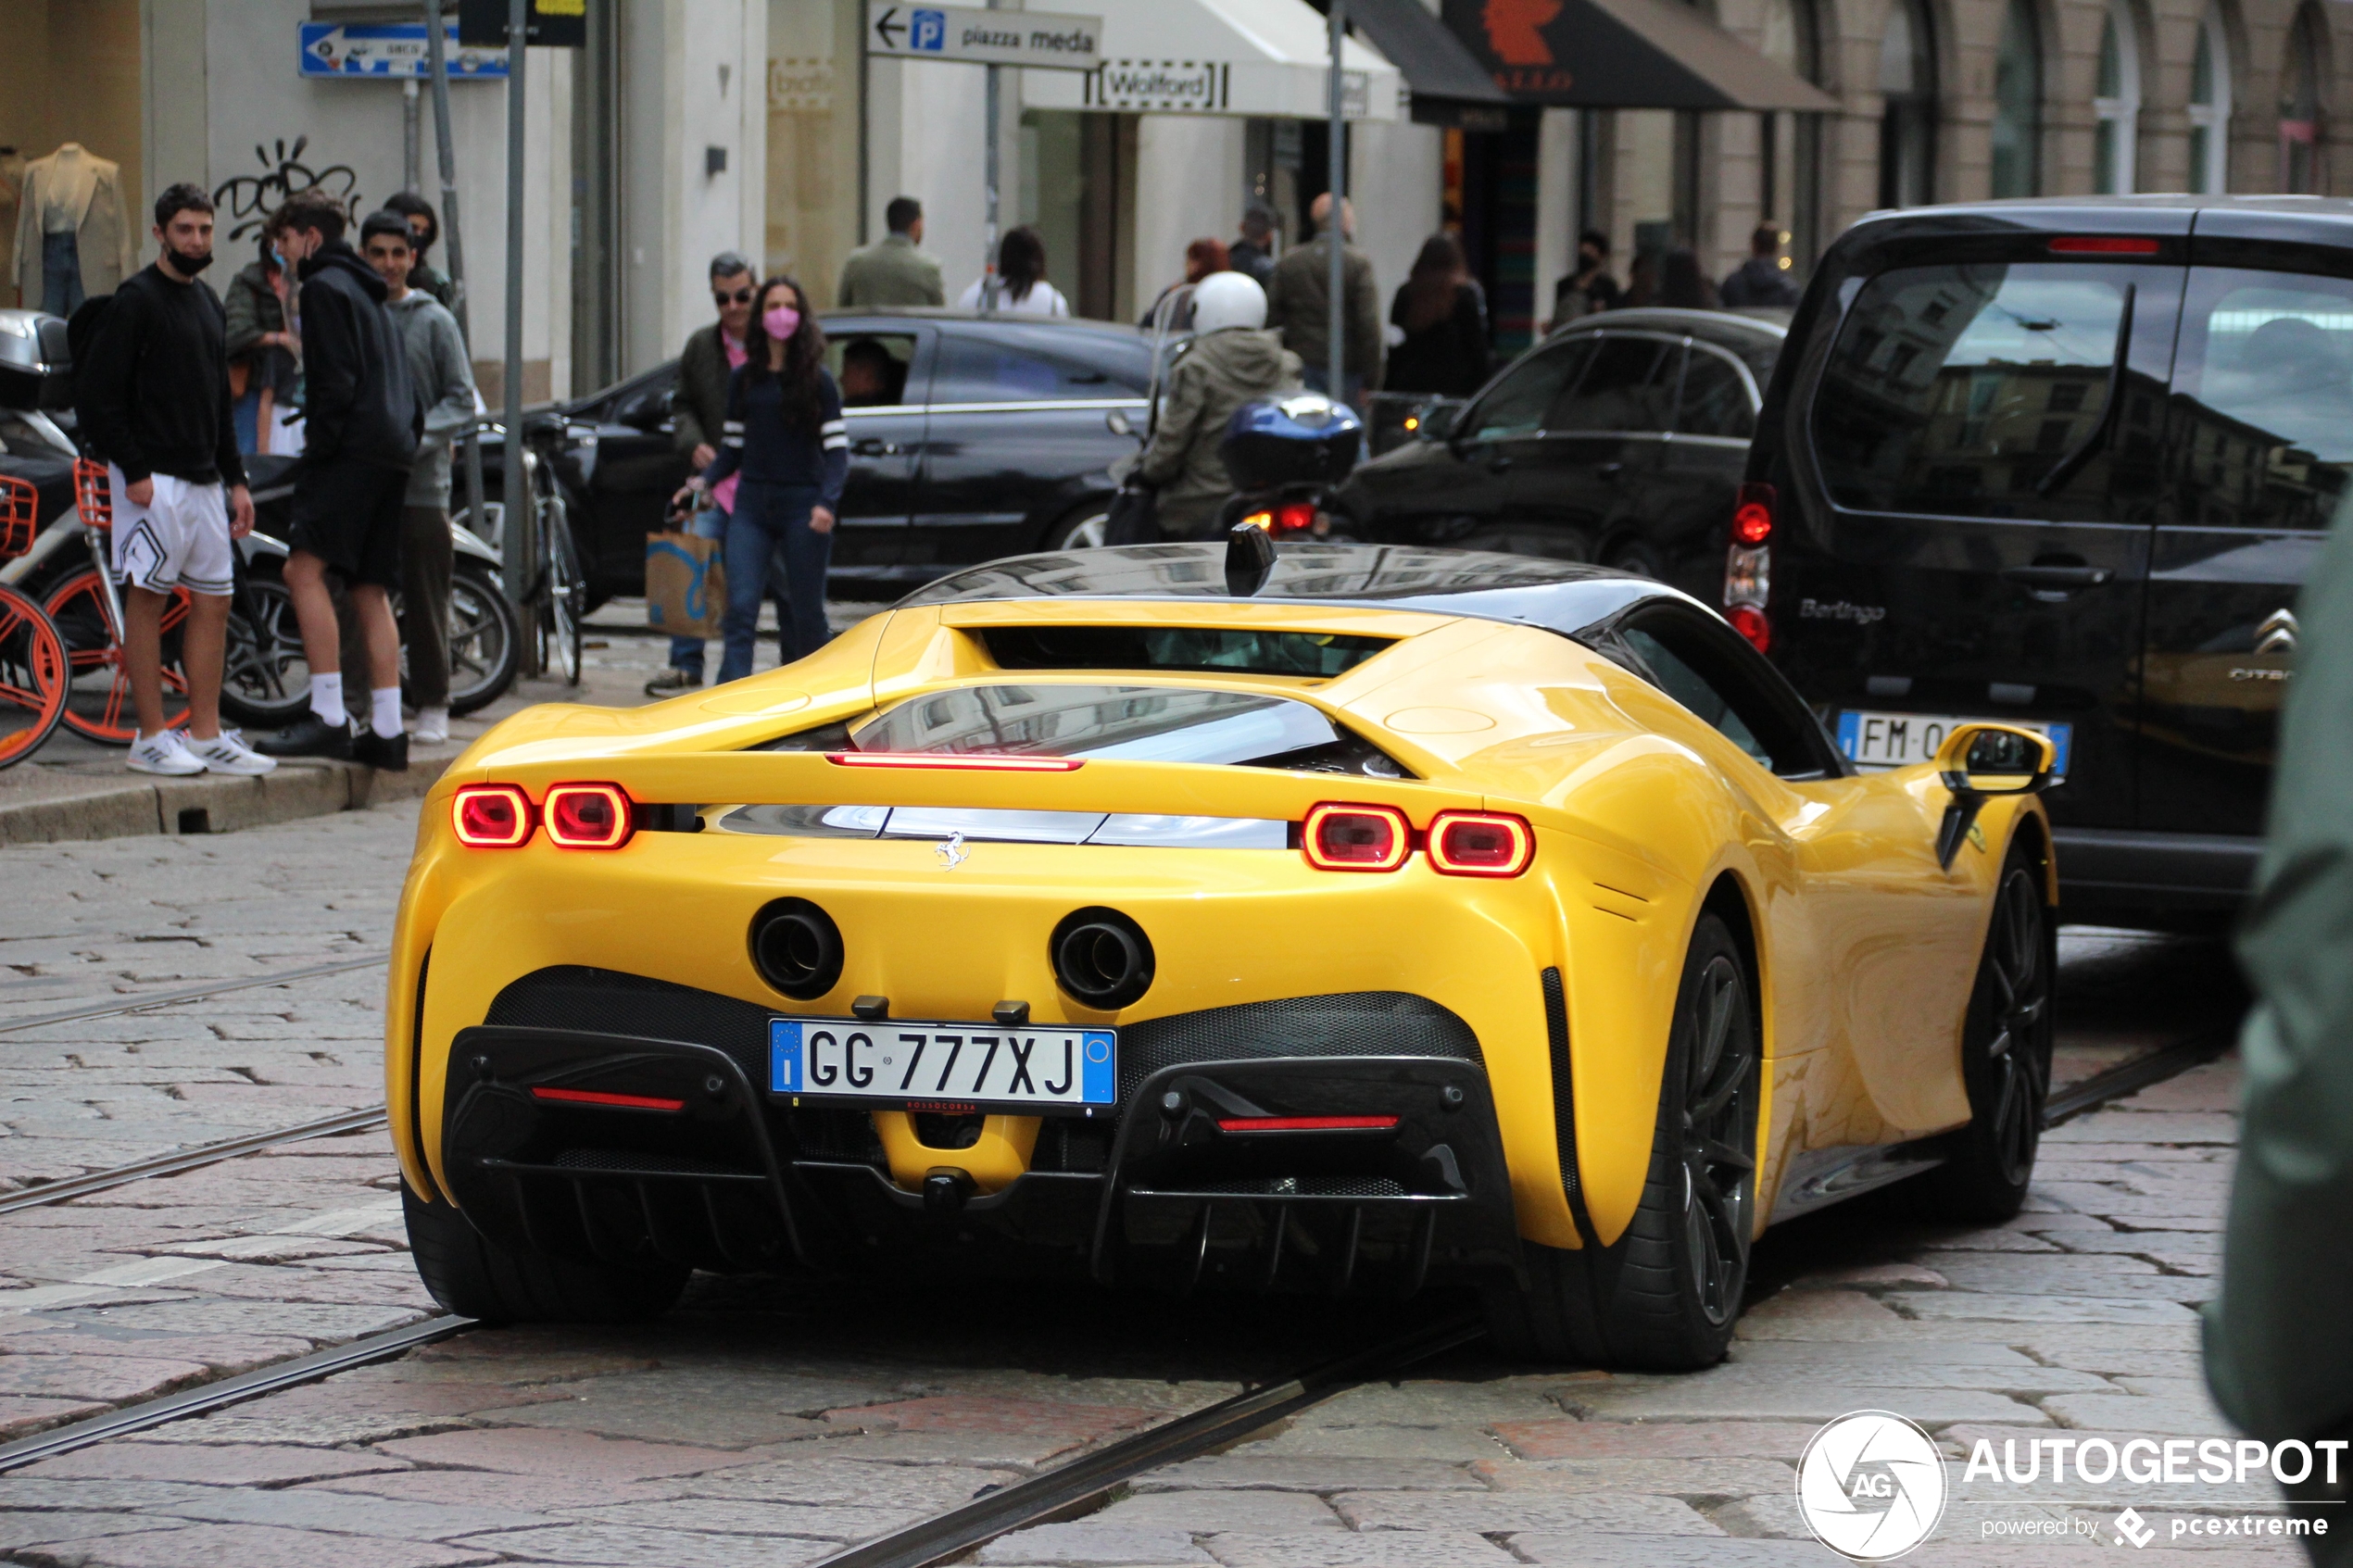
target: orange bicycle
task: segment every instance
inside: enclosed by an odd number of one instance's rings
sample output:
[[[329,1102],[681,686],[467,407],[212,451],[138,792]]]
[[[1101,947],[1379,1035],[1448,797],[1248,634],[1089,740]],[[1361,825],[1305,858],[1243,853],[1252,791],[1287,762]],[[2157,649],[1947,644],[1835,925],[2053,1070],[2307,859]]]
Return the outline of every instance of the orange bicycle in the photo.
[[[122,601],[111,571],[109,550],[113,521],[107,467],[85,458],[76,461],[74,474],[76,506],[91,554],[92,567],[66,577],[51,592],[44,608],[67,648],[70,679],[62,722],[74,733],[102,744],[129,746],[138,734],[124,658]],[[186,682],[179,665],[180,629],[192,609],[187,590],[176,588],[164,608],[160,622],[166,729],[179,729],[187,723]]]
[[[37,749],[55,729],[67,708],[68,682],[67,656],[58,630],[38,602],[0,583],[0,769],[8,768]],[[0,563],[14,558],[31,547],[36,528],[38,495],[33,484],[15,476],[0,475]]]

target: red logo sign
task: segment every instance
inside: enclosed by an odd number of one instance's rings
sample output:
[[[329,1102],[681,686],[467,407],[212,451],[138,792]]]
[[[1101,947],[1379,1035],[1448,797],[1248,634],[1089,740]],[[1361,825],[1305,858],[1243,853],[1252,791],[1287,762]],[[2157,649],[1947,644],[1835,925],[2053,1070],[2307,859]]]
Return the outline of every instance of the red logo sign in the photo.
[[[1557,18],[1563,8],[1562,0],[1486,0],[1482,19],[1491,52],[1505,65],[1516,67],[1542,67],[1554,65],[1554,55],[1541,31]]]

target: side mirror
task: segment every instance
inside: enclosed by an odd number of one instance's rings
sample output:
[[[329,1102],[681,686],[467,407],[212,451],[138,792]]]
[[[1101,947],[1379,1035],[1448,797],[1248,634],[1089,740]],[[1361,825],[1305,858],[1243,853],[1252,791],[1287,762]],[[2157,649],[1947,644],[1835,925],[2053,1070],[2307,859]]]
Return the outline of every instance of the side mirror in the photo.
[[[1984,800],[1994,797],[2039,793],[2052,784],[2057,749],[2046,736],[2019,727],[1969,723],[1955,730],[1940,746],[1934,764],[1951,797],[1939,830],[1937,848],[1941,867],[1947,869],[1973,825]]]
[[[1132,437],[1135,433],[1135,429],[1126,411],[1122,409],[1113,409],[1106,413],[1104,420],[1105,426],[1112,433],[1125,437]]]
[[[1464,408],[1463,403],[1447,399],[1435,399],[1408,418],[1413,433],[1421,439],[1432,442],[1444,442],[1452,437]]]

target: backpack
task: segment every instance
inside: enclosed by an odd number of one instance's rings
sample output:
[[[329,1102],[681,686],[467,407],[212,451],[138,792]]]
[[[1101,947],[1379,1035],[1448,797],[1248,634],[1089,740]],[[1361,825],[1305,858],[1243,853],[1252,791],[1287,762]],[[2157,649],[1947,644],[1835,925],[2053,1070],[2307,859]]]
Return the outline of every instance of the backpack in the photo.
[[[82,401],[81,367],[87,362],[89,349],[95,340],[103,321],[116,296],[110,293],[88,297],[73,310],[67,323],[69,364],[75,405],[78,410]]]

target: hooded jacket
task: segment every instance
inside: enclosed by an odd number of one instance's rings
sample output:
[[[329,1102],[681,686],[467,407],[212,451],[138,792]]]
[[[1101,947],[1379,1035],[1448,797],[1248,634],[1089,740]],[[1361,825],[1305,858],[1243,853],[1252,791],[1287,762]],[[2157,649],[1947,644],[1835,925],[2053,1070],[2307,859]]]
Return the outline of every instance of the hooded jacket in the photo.
[[[413,286],[402,299],[384,307],[404,344],[410,380],[424,408],[422,435],[419,455],[411,469],[405,505],[447,509],[450,494],[451,441],[455,433],[472,424],[475,416],[475,387],[462,336],[453,315],[427,291]]]
[[[300,264],[299,310],[306,384],[304,467],[352,464],[406,471],[418,457],[424,410],[413,386],[401,337],[384,306],[388,293],[382,280],[346,243],[335,239]]]
[[[1161,487],[1156,518],[1163,533],[1173,540],[1205,536],[1232,484],[1217,452],[1227,426],[1242,403],[1302,387],[1302,362],[1272,331],[1229,328],[1196,337],[1172,370],[1150,445],[1141,458],[1139,471],[1145,483]]]

